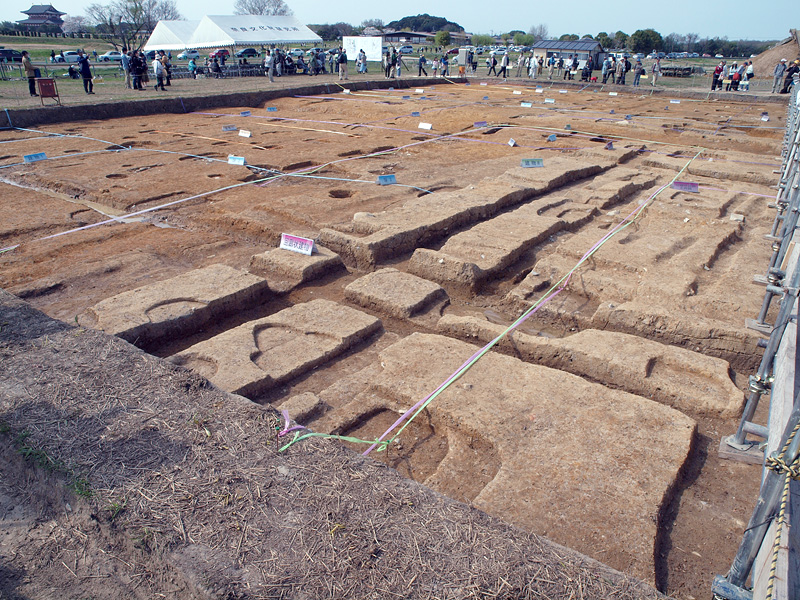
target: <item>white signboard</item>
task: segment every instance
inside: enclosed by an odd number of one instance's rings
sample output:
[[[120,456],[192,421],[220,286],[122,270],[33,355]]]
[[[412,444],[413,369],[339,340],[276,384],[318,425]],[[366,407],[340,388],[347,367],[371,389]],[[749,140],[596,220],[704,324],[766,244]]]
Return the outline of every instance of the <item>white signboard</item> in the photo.
[[[359,51],[363,49],[366,54],[368,61],[375,62],[380,62],[382,59],[382,54],[383,38],[379,36],[367,36],[363,37],[357,36],[343,36],[342,41],[343,47],[346,52],[349,61],[355,61],[358,55]]]
[[[282,233],[281,238],[280,248],[307,255],[311,255],[313,250],[314,244],[313,240],[284,233]]]

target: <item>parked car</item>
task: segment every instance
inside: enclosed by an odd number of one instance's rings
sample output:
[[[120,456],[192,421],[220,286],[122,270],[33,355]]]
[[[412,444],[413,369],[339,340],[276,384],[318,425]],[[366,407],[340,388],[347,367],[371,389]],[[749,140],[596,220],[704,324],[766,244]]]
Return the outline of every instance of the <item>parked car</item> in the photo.
[[[723,58],[725,57],[721,54],[717,54],[716,53],[715,58]]]
[[[457,48],[452,48],[445,53],[448,55],[457,55],[459,51],[459,49]]]
[[[177,59],[181,60],[185,60],[196,59],[200,57],[199,51],[193,49],[191,50],[185,50],[178,55]]]
[[[475,50],[475,54],[477,55],[481,55],[483,54],[485,50],[483,46],[478,46]]]
[[[22,56],[21,52],[16,50],[10,49],[0,49],[0,62],[22,62]]]
[[[245,48],[236,52],[235,56],[238,58],[250,58],[259,56],[260,54],[256,49],[252,48]]]
[[[305,53],[302,49],[298,48],[295,48],[290,50],[287,54],[294,57],[299,57],[304,55]]]
[[[77,51],[65,51],[64,52],[55,56],[54,62],[69,63],[77,63],[80,57]]]
[[[402,54],[410,54],[414,52],[413,46],[406,44],[408,45],[404,45],[399,48],[398,52]]]
[[[309,50],[304,53],[308,56],[315,56],[318,52],[323,51],[324,53],[324,49],[323,49],[316,47]]]
[[[121,62],[122,58],[122,53],[119,51],[109,51],[99,56],[97,60],[101,62],[109,62],[114,61]]]
[[[212,59],[216,58],[219,59],[224,56],[226,59],[229,58],[230,54],[229,50],[225,48],[220,48],[213,51],[209,54],[209,58]]]
[[[148,61],[152,61],[155,57],[156,56],[156,52],[155,50],[151,50],[143,53],[145,57]]]

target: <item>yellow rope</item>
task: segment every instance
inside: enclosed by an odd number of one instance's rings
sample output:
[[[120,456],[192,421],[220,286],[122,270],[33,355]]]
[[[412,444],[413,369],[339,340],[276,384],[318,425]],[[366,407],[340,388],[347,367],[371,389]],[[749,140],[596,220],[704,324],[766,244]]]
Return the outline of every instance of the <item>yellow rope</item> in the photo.
[[[765,461],[766,467],[786,476],[776,523],[776,529],[771,561],[768,584],[766,592],[766,600],[772,600],[773,596],[783,526],[785,522],[785,514],[789,496],[790,486],[792,479],[800,480],[800,465],[797,455],[790,465],[786,463],[784,457],[795,435],[800,429],[800,420],[789,436],[779,455],[775,457],[767,457]]]

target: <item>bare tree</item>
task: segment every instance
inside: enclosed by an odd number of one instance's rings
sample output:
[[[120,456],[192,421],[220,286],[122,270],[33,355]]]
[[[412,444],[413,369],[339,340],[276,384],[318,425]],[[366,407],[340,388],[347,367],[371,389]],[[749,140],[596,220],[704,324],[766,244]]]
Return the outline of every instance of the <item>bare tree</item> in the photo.
[[[538,41],[549,38],[549,33],[547,25],[543,24],[539,24],[530,27],[528,34],[534,36],[534,41]]]
[[[294,13],[283,0],[236,0],[234,4],[234,12],[237,14],[244,14],[274,16],[288,16]]]
[[[694,48],[694,45],[697,41],[699,39],[699,35],[696,33],[689,33],[685,35],[686,47],[686,51],[692,52]]]
[[[375,18],[371,19],[367,19],[361,22],[361,27],[373,27],[379,29],[383,29],[384,23],[382,19]]]
[[[67,16],[64,20],[62,27],[62,31],[65,33],[81,33],[89,31],[91,25],[88,19],[82,16]]]
[[[116,48],[129,49],[138,49],[141,45],[140,35],[151,31],[160,20],[179,20],[183,18],[177,8],[175,0],[115,0],[106,5],[95,3],[88,6],[86,12],[88,20],[96,24],[98,31],[110,35],[110,41]]]

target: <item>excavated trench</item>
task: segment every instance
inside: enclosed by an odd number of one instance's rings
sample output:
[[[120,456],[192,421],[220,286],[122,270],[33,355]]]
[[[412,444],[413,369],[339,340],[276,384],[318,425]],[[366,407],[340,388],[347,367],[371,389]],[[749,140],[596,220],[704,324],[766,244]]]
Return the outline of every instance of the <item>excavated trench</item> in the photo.
[[[713,573],[725,572],[734,548],[726,541],[739,533],[757,489],[756,469],[716,459],[713,447],[734,428],[743,400],[741,383],[760,361],[759,334],[744,328],[744,319],[758,313],[762,290],[748,280],[769,261],[770,196],[782,132],[705,125],[720,103],[687,101],[671,107],[666,123],[636,117],[658,109],[665,100],[590,92],[559,94],[554,108],[542,110],[542,94],[491,87],[440,86],[426,91],[426,99],[401,100],[399,91],[372,91],[355,102],[289,98],[271,101],[282,117],[306,121],[317,133],[272,127],[273,113],[219,109],[225,118],[201,114],[130,117],[45,128],[67,136],[27,141],[21,132],[4,131],[2,206],[11,217],[0,230],[6,252],[0,255],[0,286],[54,317],[105,331],[206,377],[220,389],[272,404],[315,432],[371,441],[382,435],[406,410],[450,382],[396,439],[370,456],[445,494],[560,542],[683,597],[702,594]],[[723,109],[730,122],[755,127],[763,107],[757,102]],[[311,257],[277,248],[282,232],[317,240]],[[542,142],[574,120],[574,109],[598,116],[553,142]],[[144,212],[132,219],[95,226],[109,219],[92,207]],[[463,104],[489,93],[479,111],[491,127],[472,131],[476,109]],[[414,109],[433,122],[432,134],[420,136],[416,118],[396,115]],[[462,374],[458,367],[493,339],[497,346]],[[245,156],[249,165],[282,165],[278,171],[228,164],[226,154]],[[219,130],[222,121],[252,130],[252,139]],[[669,189],[675,179],[699,183],[698,194]],[[664,129],[674,119],[699,119],[693,130]],[[545,302],[511,333],[498,337],[541,299]],[[24,164],[21,156],[40,151],[53,160]],[[443,151],[435,138],[441,132],[467,132],[448,139]],[[376,185],[375,176],[393,174],[398,185]],[[89,208],[76,223],[74,197]],[[612,109],[633,119],[618,122],[604,117]],[[519,99],[539,102],[520,115]],[[523,167],[527,158],[543,158],[540,168]],[[76,148],[106,152],[74,157]],[[371,124],[349,129],[369,114]],[[743,490],[737,503],[727,490]],[[345,440],[357,452],[368,446]]]

